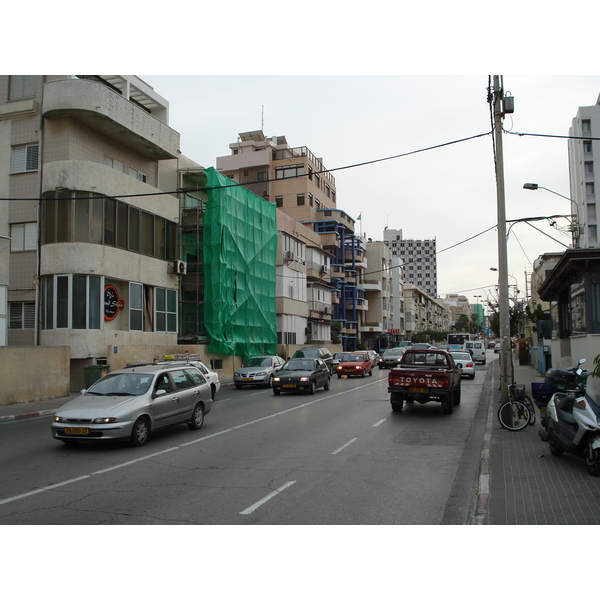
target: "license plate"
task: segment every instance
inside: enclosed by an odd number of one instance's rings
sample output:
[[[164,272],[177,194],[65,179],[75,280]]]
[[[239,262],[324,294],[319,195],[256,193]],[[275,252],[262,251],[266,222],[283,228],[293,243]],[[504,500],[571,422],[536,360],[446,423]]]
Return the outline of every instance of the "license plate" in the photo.
[[[243,378],[243,381],[246,382],[252,382],[253,380],[253,378]]]
[[[294,384],[283,384],[282,387],[287,388],[294,388],[297,386]]]
[[[430,390],[428,388],[418,387],[409,387],[409,392],[417,392],[426,393]]]
[[[65,427],[64,429],[64,433],[66,434],[70,434],[85,435],[89,434],[89,428],[79,427]]]

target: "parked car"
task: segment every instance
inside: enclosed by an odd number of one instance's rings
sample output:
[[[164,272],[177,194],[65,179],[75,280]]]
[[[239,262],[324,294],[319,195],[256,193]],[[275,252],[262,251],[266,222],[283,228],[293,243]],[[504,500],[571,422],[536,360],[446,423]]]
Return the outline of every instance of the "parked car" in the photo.
[[[397,366],[401,359],[406,349],[407,348],[393,348],[385,351],[384,352],[378,365],[380,369],[393,368]]]
[[[475,379],[475,362],[471,356],[468,352],[450,352],[458,369],[461,374],[461,377],[468,377],[471,379]]]
[[[216,394],[220,389],[220,384],[219,375],[197,358],[190,358],[188,359],[167,359],[154,363],[159,365],[180,366],[186,366],[188,365],[196,367],[204,376],[211,385],[211,397],[214,402]]]
[[[202,427],[205,416],[212,408],[211,386],[198,369],[192,366],[143,365],[122,369],[108,374],[93,384],[78,397],[59,408],[51,425],[52,438],[68,444],[83,441],[129,440],[132,446],[143,446],[153,431],[171,425],[187,422],[189,429],[196,430]]]
[[[327,348],[314,346],[312,347],[304,347],[298,350],[293,354],[292,358],[318,358],[324,361],[328,368],[331,376],[333,373],[333,358],[330,352]]]
[[[306,391],[311,394],[314,394],[317,388],[322,387],[328,391],[330,387],[330,372],[325,362],[319,358],[292,358],[285,363],[280,371],[276,375],[273,380],[272,388],[275,395],[279,395],[283,391]]]
[[[465,344],[464,350],[470,354],[475,362],[485,365],[486,363],[486,349],[484,343],[481,341],[467,341]]]
[[[490,349],[494,349],[496,342],[494,341],[489,341],[487,344],[487,348]]]
[[[248,359],[234,374],[234,383],[236,388],[239,389],[246,385],[253,386],[262,386],[271,387],[274,375],[282,368],[285,361],[279,356],[273,355],[271,356],[259,356]]]
[[[500,343],[496,343],[494,346],[494,353],[500,353],[500,349],[501,347]]]
[[[364,378],[366,374],[372,375],[373,364],[369,353],[365,351],[359,351],[355,352],[349,352],[344,355],[337,367],[337,375],[339,379],[344,375],[350,376],[355,375],[359,375]]]
[[[372,349],[366,351],[370,354],[373,365],[373,367],[377,366],[381,358],[379,354],[374,350],[370,350]]]

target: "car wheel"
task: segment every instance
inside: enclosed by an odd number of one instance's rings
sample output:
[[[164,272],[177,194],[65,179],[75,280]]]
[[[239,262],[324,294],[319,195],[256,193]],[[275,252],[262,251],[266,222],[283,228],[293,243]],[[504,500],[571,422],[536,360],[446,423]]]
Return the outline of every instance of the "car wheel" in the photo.
[[[372,376],[373,375],[373,371],[372,368],[369,372],[369,376]]]
[[[327,378],[326,383],[324,385],[324,390],[327,391],[330,389],[330,378]]]
[[[338,373],[337,377],[339,378],[337,379],[341,379],[342,375],[341,377],[341,374]]]
[[[390,398],[392,411],[397,412],[401,412],[403,408],[404,402],[403,396],[397,392],[392,392]]]
[[[454,404],[456,401],[456,397],[455,395],[454,399],[450,398],[445,399],[442,403],[442,407],[444,415],[445,414],[452,414],[454,411]]]
[[[309,394],[312,395],[316,394],[315,393],[316,387],[314,382],[311,382],[309,390]]]
[[[280,395],[281,391],[280,389],[274,387],[273,390],[273,394],[276,395]]]
[[[457,389],[455,391],[453,397],[453,402],[452,400],[453,405],[460,405],[461,399],[461,386],[459,385]]]
[[[272,373],[269,377],[269,379],[266,385],[268,388],[272,387],[273,381],[273,375]]]
[[[133,426],[131,435],[130,440],[131,445],[136,447],[143,446],[147,441],[150,433],[150,429],[149,422],[147,417],[141,416],[135,422]]]
[[[193,412],[191,421],[188,423],[188,427],[192,430],[197,430],[201,428],[204,422],[204,408],[201,403],[197,403],[195,407]]]
[[[216,396],[216,386],[213,384],[211,384],[211,400],[214,401]]]
[[[471,374],[473,375],[470,375],[470,379],[474,379],[475,378],[475,374]]]

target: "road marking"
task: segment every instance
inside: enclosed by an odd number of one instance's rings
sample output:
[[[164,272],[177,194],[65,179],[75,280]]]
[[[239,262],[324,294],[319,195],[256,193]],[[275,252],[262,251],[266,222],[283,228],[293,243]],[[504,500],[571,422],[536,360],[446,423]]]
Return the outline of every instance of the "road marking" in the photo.
[[[384,418],[372,425],[372,427],[377,427],[386,421],[387,421],[387,418]]]
[[[244,427],[298,410],[317,403],[339,396],[348,394],[346,390],[337,393],[321,397],[294,407],[254,420],[211,434],[147,455],[87,474],[67,480],[32,490],[31,491],[8,498],[0,499],[0,505],[6,504],[45,492],[90,478],[99,475],[148,460],[179,449],[192,445],[203,442],[212,438],[232,432]],[[360,386],[354,389],[360,389],[380,382],[380,380]]]
[[[343,450],[358,439],[359,438],[354,438],[348,442],[333,452],[331,453],[334,455],[342,451]]]
[[[245,515],[250,514],[259,507],[274,497],[287,488],[296,483],[295,481],[290,481],[271,493],[248,508],[239,513]]]

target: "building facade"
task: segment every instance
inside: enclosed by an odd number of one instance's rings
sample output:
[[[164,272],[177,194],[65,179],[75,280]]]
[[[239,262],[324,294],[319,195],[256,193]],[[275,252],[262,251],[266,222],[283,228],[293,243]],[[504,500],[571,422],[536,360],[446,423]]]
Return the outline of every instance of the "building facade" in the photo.
[[[262,131],[239,133],[238,141],[229,145],[232,154],[217,158],[216,164],[219,171],[266,200],[275,204],[280,211],[295,221],[308,227],[318,234],[318,243],[298,246],[307,253],[300,259],[294,250],[285,245],[297,243],[287,235],[284,239],[281,250],[283,263],[280,275],[283,279],[290,276],[286,270],[298,271],[297,263],[307,265],[307,260],[313,268],[306,269],[306,292],[304,302],[308,303],[305,340],[298,340],[299,333],[297,314],[278,313],[278,334],[282,340],[296,335],[297,343],[340,341],[345,349],[355,349],[359,339],[358,331],[368,307],[360,283],[366,268],[365,243],[354,231],[354,220],[337,207],[337,195],[334,178],[323,165],[322,159],[318,158],[306,147],[291,147],[284,136],[266,137]],[[328,297],[327,288],[331,294],[331,308],[325,311],[325,301]],[[278,287],[281,293],[287,288],[283,283]],[[281,302],[277,305],[282,309],[285,305]]]
[[[109,351],[117,352],[119,345],[160,345],[177,343],[178,275],[172,268],[176,259],[179,215],[178,180],[179,134],[168,126],[168,103],[143,81],[135,76],[0,76],[0,179],[5,197],[9,197],[10,276],[7,292],[9,322],[8,345],[70,346],[72,372],[82,370],[84,366],[105,361]]]
[[[403,239],[401,230],[385,228],[384,233],[384,241],[388,242],[392,250],[392,254],[399,257],[403,266],[405,282],[412,284],[423,290],[429,295],[435,298],[438,294],[437,289],[437,260],[436,239]]]
[[[578,246],[584,248],[599,247],[598,219],[600,208],[598,201],[600,192],[596,184],[600,184],[600,95],[595,106],[580,107],[569,130],[570,139],[568,141],[571,200],[577,223],[574,230],[574,235],[579,241]]]

